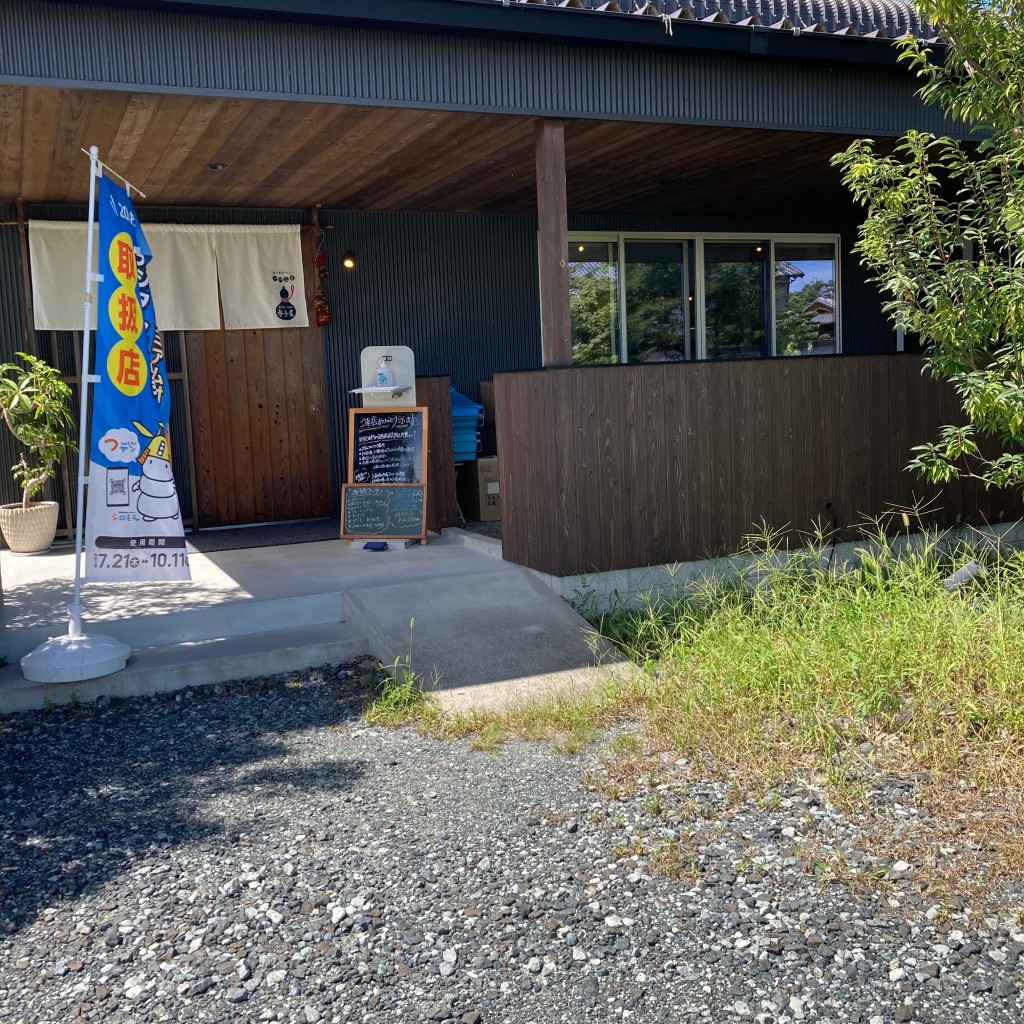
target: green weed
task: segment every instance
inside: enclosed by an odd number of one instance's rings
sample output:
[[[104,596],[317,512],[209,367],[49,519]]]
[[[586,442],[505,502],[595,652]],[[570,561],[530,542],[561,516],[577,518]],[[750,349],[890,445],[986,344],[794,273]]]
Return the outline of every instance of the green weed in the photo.
[[[434,710],[421,675],[414,671],[412,665],[412,635],[415,619],[410,619],[409,645],[405,654],[398,656],[386,672],[376,695],[366,712],[365,717],[370,724],[394,726],[422,717],[429,717],[426,713]]]

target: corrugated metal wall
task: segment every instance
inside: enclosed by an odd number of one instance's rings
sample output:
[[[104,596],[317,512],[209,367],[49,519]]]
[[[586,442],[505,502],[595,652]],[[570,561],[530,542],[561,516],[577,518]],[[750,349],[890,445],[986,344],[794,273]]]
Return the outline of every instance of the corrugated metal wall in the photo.
[[[3,225],[0,229],[0,362],[15,361],[17,351],[29,351],[24,302],[22,269],[17,226]],[[5,427],[0,423],[0,505],[20,500],[21,495],[8,470],[17,461],[19,448]],[[15,207],[0,204],[0,220],[5,221],[15,219]]]
[[[352,403],[351,389],[359,386],[359,356],[363,347],[384,344],[409,345],[415,354],[417,375],[450,374],[454,388],[478,401],[479,383],[500,371],[540,367],[541,363],[535,217],[505,215],[347,212],[321,211],[321,222],[331,226],[325,242],[331,270],[325,288],[335,320],[324,332],[327,390],[331,400],[331,447],[334,469],[344,465],[348,411]],[[358,269],[347,273],[339,268],[340,255],[349,248],[358,255]]]
[[[924,108],[915,95],[916,81],[906,70],[881,66],[755,58],[671,50],[542,42],[350,28],[279,20],[261,21],[25,0],[9,0],[4,5],[0,54],[0,78],[73,86],[140,87],[146,90],[468,110],[484,110],[557,116],[781,128],[898,136],[910,126],[939,133],[961,132],[934,107]]]

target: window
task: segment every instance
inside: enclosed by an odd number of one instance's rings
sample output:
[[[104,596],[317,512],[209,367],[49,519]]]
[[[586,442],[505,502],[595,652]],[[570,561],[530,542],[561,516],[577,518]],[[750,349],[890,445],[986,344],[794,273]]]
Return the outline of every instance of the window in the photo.
[[[658,233],[634,234],[582,234],[569,237],[569,267],[573,357],[574,364],[645,363],[775,356],[833,354],[840,351],[838,304],[838,236],[756,236],[708,234],[678,237]]]
[[[648,242],[627,240],[624,247],[625,259],[625,292],[627,359],[629,363],[680,361],[694,358],[696,337],[693,312],[693,241],[675,242]]]
[[[775,325],[776,355],[829,354],[836,352],[836,314],[835,287],[836,250],[833,242],[778,242],[775,246]]]
[[[766,283],[770,244],[763,241],[709,241],[704,244],[705,340],[706,359],[728,359],[757,357],[768,354],[768,299]]]
[[[596,365],[620,362],[617,240],[612,239],[604,241],[570,241],[568,258],[573,363],[579,365]]]

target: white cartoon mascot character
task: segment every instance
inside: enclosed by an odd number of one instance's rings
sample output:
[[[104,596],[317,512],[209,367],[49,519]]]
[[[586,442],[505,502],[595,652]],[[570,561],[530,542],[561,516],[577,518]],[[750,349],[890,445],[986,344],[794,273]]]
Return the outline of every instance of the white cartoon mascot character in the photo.
[[[137,459],[142,466],[143,476],[133,484],[132,489],[138,492],[137,511],[147,523],[160,519],[178,519],[179,509],[170,460],[170,443],[162,422],[154,434],[138,421],[133,421],[134,427],[143,435],[152,439]]]

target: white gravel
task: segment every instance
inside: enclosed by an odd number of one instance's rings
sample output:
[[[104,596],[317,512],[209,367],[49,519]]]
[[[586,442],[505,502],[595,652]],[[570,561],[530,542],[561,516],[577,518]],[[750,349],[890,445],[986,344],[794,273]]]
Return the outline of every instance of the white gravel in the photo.
[[[914,864],[891,865],[891,886],[867,889],[814,869],[791,851],[811,834],[819,849],[856,851],[857,827],[818,795],[794,784],[766,806],[730,801],[721,783],[693,780],[686,765],[666,764],[657,786],[615,802],[589,787],[597,755],[564,756],[543,745],[512,744],[497,757],[402,730],[367,728],[360,718],[357,665],[306,672],[295,686],[243,686],[205,693],[0,719],[0,1020],[10,1024],[91,1021],[461,1022],[475,1024],[591,1021],[926,1022],[1009,1024],[1024,1019],[1020,979],[1024,932],[1010,906],[1002,918],[980,919],[962,900],[936,907],[913,892]],[[659,874],[638,847],[679,841],[681,877]]]

